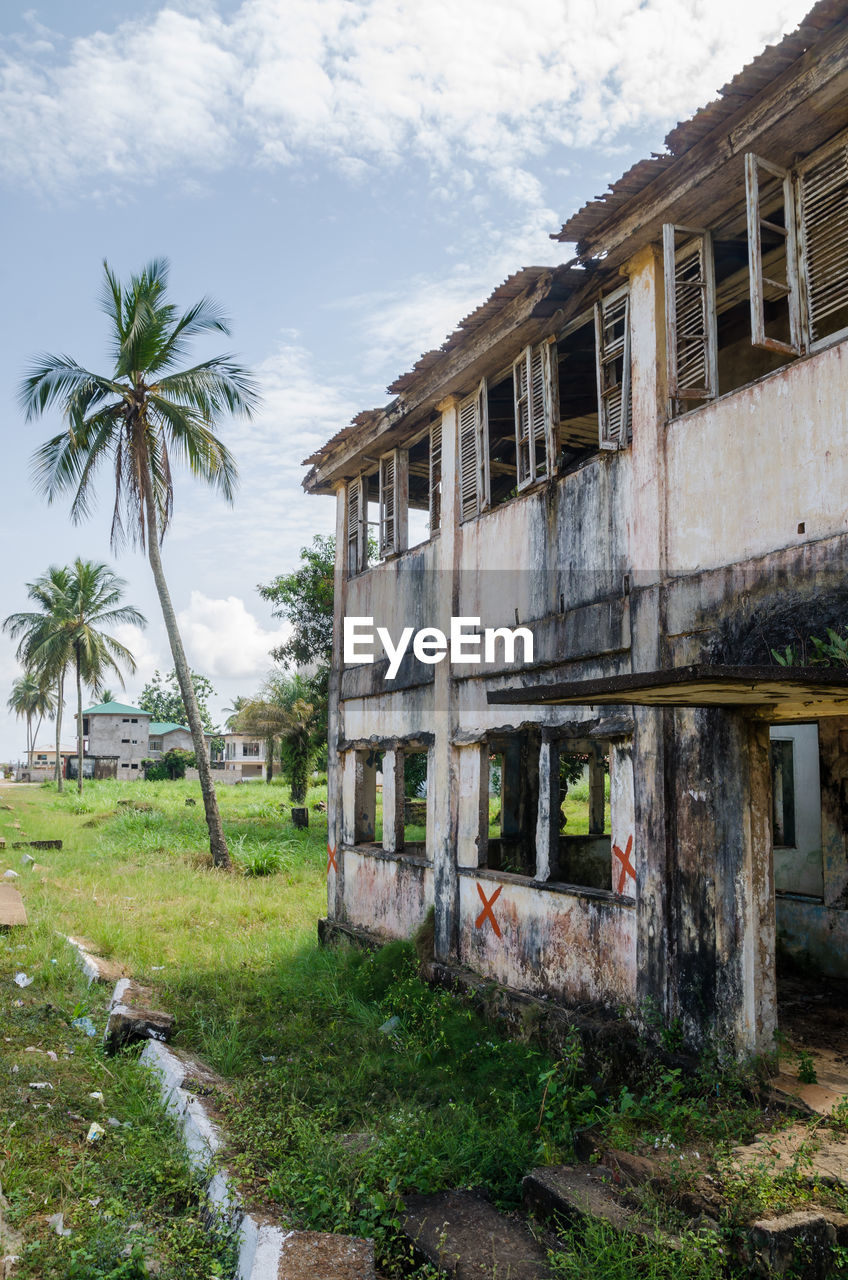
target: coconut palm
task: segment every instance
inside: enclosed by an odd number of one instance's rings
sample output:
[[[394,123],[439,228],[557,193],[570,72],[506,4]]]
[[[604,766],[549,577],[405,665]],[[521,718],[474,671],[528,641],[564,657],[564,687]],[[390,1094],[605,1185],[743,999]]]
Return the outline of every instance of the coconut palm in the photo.
[[[44,716],[53,716],[56,700],[47,681],[39,678],[31,671],[27,671],[13,682],[11,693],[6,706],[19,718],[24,718],[26,722],[27,748],[28,763],[32,764],[32,754]],[[33,732],[33,720],[37,721]]]
[[[126,584],[108,565],[77,558],[70,570],[66,626],[71,642],[76,680],[77,702],[77,785],[80,792],[83,788],[83,683],[97,689],[107,673],[116,675],[123,688],[124,684],[121,665],[134,673],[136,665],[131,651],[101,628],[126,624],[146,627],[146,619],[134,606],[121,604],[121,599]]]
[[[28,598],[37,606],[35,610],[8,615],[2,625],[12,638],[19,640],[17,658],[27,670],[34,672],[38,680],[56,688],[55,747],[55,777],[58,792],[63,789],[60,749],[65,676],[72,657],[70,634],[68,629],[70,572],[67,567],[51,566],[46,573],[27,585]]]
[[[160,548],[173,511],[172,461],[183,462],[193,474],[231,500],[238,473],[231,454],[213,432],[219,418],[227,412],[250,415],[258,399],[252,378],[228,356],[218,356],[184,369],[179,368],[191,336],[210,331],[230,332],[217,306],[206,297],[181,314],[167,298],[168,263],[157,259],[123,285],[106,263],[102,304],[112,326],[113,373],[106,376],[88,371],[66,356],[41,356],[22,382],[20,398],[27,419],[40,415],[56,402],[62,406],[68,427],[45,443],[34,456],[37,486],[50,502],[67,492],[72,494],[71,516],[76,522],[87,515],[94,500],[94,478],[101,464],[109,463],[114,470],[113,548],[127,539],[146,549],[156,586],[195,749],[214,864],[223,868],[231,865],[216,800],[197,701],[162,564]]]

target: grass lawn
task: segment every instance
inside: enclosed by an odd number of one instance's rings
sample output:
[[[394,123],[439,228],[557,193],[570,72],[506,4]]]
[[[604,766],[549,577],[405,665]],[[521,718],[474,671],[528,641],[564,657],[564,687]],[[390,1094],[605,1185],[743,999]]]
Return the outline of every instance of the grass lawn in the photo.
[[[741,1082],[721,1080],[709,1066],[693,1080],[658,1068],[651,1077],[625,1089],[583,1069],[578,1043],[555,1064],[531,1044],[506,1041],[454,999],[419,983],[413,947],[399,942],[369,956],[350,950],[321,951],[314,928],[325,908],[326,819],[310,806],[324,791],[310,793],[309,832],[296,832],[281,807],[289,795],[279,783],[220,788],[221,812],[238,871],[229,876],[211,869],[196,783],[95,783],[59,797],[51,788],[0,789],[0,837],[64,840],[63,850],[36,853],[46,871],[23,870],[19,852],[7,848],[5,865],[19,869],[31,925],[0,934],[0,988],[4,1021],[0,1174],[9,1223],[24,1236],[17,1276],[122,1280],[147,1274],[144,1259],[155,1255],[163,1280],[201,1280],[229,1274],[231,1253],[200,1226],[197,1191],[134,1050],[110,1060],[72,1020],[89,1015],[101,1032],[108,993],[86,987],[60,934],[81,934],[156,989],[160,1004],[177,1015],[177,1043],[198,1051],[228,1082],[216,1103],[228,1118],[229,1160],[247,1192],[293,1226],[374,1235],[385,1276],[420,1276],[397,1229],[399,1195],[481,1184],[504,1208],[518,1204],[521,1176],[536,1163],[569,1158],[575,1129],[595,1124],[626,1146],[643,1139],[708,1146],[747,1135],[757,1122]],[[689,1240],[680,1252],[594,1233],[566,1239],[551,1265],[562,1276],[698,1278],[717,1274],[716,1241]],[[60,1211],[72,1235],[58,1236],[47,1219]],[[107,1130],[93,1145],[85,1140],[92,1119]],[[34,980],[22,989],[12,979],[20,970]]]

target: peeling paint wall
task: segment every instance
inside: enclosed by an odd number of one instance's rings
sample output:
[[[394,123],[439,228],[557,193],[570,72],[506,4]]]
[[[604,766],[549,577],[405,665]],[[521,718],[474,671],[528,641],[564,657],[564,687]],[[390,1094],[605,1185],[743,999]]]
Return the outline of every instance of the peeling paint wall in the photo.
[[[408,938],[422,922],[433,900],[433,867],[422,860],[400,855],[365,854],[347,849],[344,855],[344,906],[342,919],[350,924],[366,928],[386,938]]]
[[[508,986],[537,993],[554,995],[576,1003],[613,1007],[634,1002],[636,987],[635,911],[591,891],[541,889],[516,877],[471,873],[460,875],[460,962],[473,970]]]

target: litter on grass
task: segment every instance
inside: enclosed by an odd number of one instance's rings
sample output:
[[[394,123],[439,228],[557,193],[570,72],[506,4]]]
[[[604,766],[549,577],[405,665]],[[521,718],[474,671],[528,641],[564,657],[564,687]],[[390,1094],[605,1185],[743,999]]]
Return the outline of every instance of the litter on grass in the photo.
[[[24,972],[19,972],[14,977],[14,981],[17,986],[21,988],[27,987],[33,983],[34,978],[29,976]]]
[[[48,1225],[60,1236],[69,1237],[72,1231],[64,1226],[64,1217],[63,1213],[58,1213],[51,1215],[48,1219]]]
[[[86,1016],[82,1016],[73,1019],[71,1024],[73,1027],[83,1031],[89,1037],[94,1037],[98,1034],[96,1028],[90,1017]]]
[[[92,1122],[89,1128],[86,1139],[87,1142],[92,1143],[99,1141],[105,1134],[105,1130],[98,1122]]]

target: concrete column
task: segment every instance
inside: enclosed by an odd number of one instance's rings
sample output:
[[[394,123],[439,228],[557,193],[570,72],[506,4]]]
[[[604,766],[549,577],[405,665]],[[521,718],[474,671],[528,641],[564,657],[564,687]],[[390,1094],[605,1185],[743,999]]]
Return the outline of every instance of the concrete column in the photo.
[[[458,748],[459,807],[457,835],[457,861],[459,866],[475,867],[485,865],[488,841],[488,797],[489,785],[487,744],[483,743]]]
[[[356,843],[356,776],[357,772],[356,752],[351,750],[341,755],[340,813],[338,823],[338,836],[340,844],[349,846]],[[337,853],[336,861],[341,866],[341,859]]]
[[[679,1018],[688,1042],[696,1045],[715,1032],[741,1054],[771,1049],[775,1024],[775,929],[771,837],[771,798],[768,725],[748,719],[739,712],[700,709],[675,712],[674,759],[668,786],[673,804],[675,858],[671,870],[669,948],[673,955],[672,1012]]]
[[[589,834],[603,834],[605,825],[605,783],[604,752],[600,746],[595,746],[590,754],[589,763],[589,811],[588,830]]]
[[[539,791],[536,833],[536,863],[535,878],[540,881],[556,878],[559,872],[559,816],[560,808],[559,743],[545,739],[540,743],[539,764]]]
[[[341,845],[353,842],[353,794],[346,810],[352,816],[349,830],[345,828],[344,763],[337,744],[344,735],[343,715],[340,702],[341,658],[331,664],[328,683],[328,847],[335,850],[336,870],[329,868],[327,887],[329,919],[342,919],[344,907],[344,859]],[[335,557],[333,617],[334,655],[341,655],[342,620],[345,606],[346,578],[345,566],[347,503],[346,486],[342,484],[336,488]]]
[[[631,667],[634,672],[661,669],[666,662],[664,604],[661,582],[666,570],[666,498],[665,443],[667,396],[664,293],[662,255],[658,249],[649,246],[633,256],[624,269],[630,280],[632,422],[631,473],[633,513],[629,526],[631,571],[630,590]],[[668,1018],[671,1000],[668,960],[668,881],[673,852],[667,786],[668,745],[673,737],[673,711],[650,707],[636,707],[633,752],[635,784],[632,861],[636,871],[637,927],[637,1003],[649,1001]]]
[[[382,848],[389,853],[398,852],[404,848],[404,754],[401,749],[384,751],[382,770],[383,781],[382,798],[383,826],[382,835]]]
[[[376,818],[376,778],[377,772],[376,753],[365,750],[355,752],[356,762],[355,769],[356,789],[355,812],[355,843],[369,843],[374,841]]]
[[[459,808],[458,759],[453,744],[457,721],[456,696],[449,663],[446,659],[435,666],[433,687],[434,739],[429,755],[427,848],[434,868],[435,928],[434,950],[436,959],[445,962],[456,959],[458,950],[459,900],[456,852]],[[437,616],[431,624],[449,634],[458,582],[458,477],[456,464],[458,423],[457,399],[452,397],[436,406],[442,417],[442,504],[439,536],[436,540]]]

